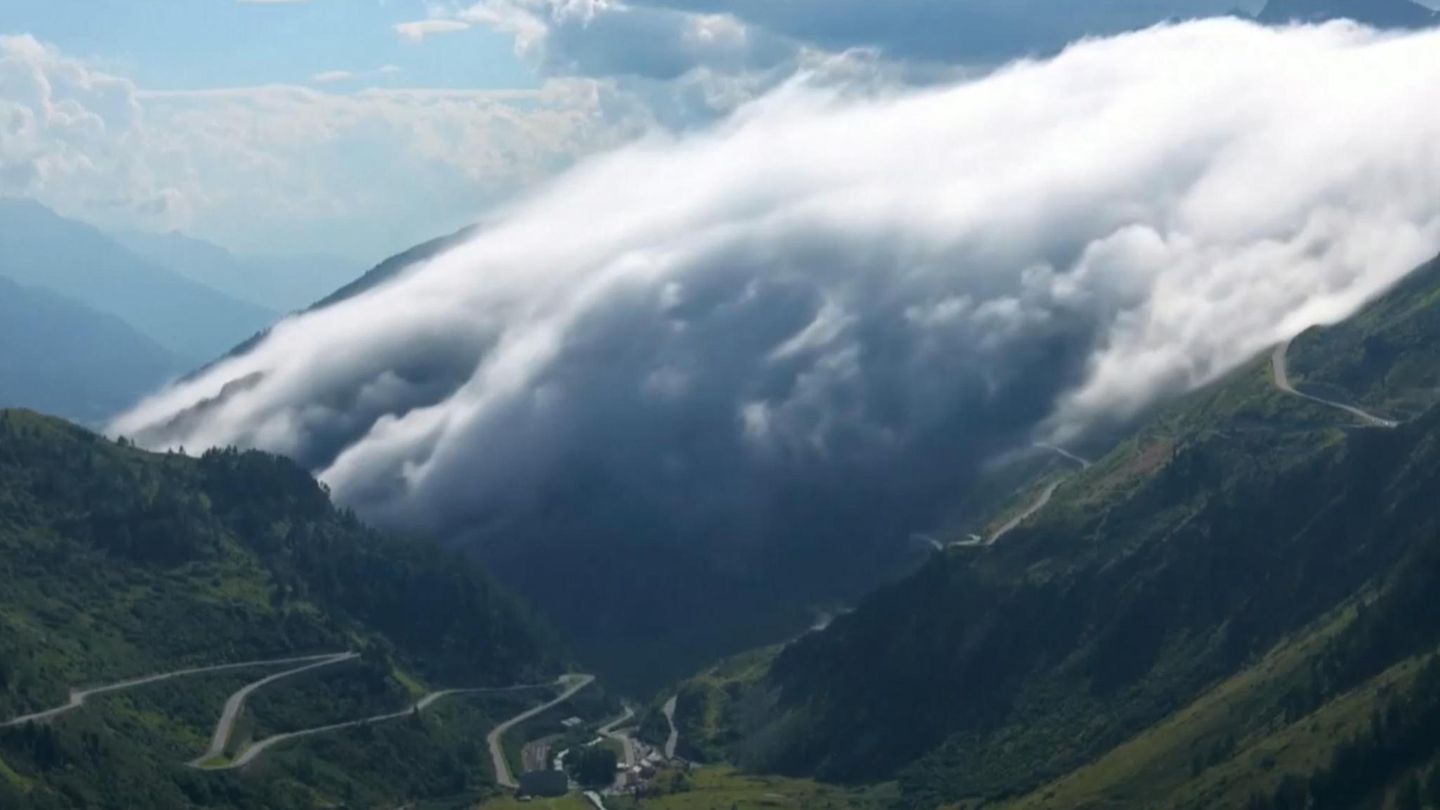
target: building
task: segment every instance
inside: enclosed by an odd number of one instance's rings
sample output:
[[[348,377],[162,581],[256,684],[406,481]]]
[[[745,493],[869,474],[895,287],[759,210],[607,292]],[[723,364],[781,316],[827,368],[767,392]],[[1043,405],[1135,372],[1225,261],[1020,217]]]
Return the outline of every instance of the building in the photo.
[[[542,797],[557,797],[566,795],[569,790],[569,781],[567,775],[561,770],[544,770],[528,771],[520,775],[518,792],[522,795]]]

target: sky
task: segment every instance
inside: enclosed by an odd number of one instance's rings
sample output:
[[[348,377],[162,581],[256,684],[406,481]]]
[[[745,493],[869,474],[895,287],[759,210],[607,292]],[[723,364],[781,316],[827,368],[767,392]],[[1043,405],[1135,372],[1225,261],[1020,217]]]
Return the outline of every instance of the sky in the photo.
[[[6,0],[3,18],[8,33],[27,32],[69,54],[154,91],[197,90],[277,84],[316,85],[316,78],[341,71],[365,77],[350,84],[461,89],[509,89],[538,87],[537,76],[515,55],[510,36],[481,28],[462,38],[438,39],[422,49],[397,34],[393,26],[426,17],[427,5],[419,0],[310,0],[306,2],[245,2],[217,0],[171,3],[109,0]]]
[[[646,138],[679,136],[705,128],[792,82],[843,87],[848,93],[923,86],[981,75],[1015,58],[1051,56],[1073,40],[1241,9],[1254,12],[1259,0],[834,0],[3,0],[0,20],[0,194],[35,198],[62,213],[113,230],[182,231],[243,253],[327,253],[370,265],[390,254],[473,223],[588,157]]]
[[[182,231],[243,253],[328,253],[368,264],[410,246],[469,224],[584,158],[639,139],[702,129],[789,81],[920,85],[984,69],[1016,56],[1053,51],[1076,35],[1147,25],[1167,17],[1218,13],[1233,0],[1157,0],[1138,13],[1128,0],[1092,0],[1081,13],[1066,0],[656,0],[249,0],[5,0],[0,13],[0,194],[34,197],[63,214],[115,230]]]

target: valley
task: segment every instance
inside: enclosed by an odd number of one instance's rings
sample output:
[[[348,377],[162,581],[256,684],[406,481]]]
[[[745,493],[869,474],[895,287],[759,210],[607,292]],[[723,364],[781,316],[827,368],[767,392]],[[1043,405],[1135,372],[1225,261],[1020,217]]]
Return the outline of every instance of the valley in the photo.
[[[468,0],[464,3],[255,0],[163,4],[5,1],[0,21],[0,810],[1440,810],[1440,107],[1440,0]]]

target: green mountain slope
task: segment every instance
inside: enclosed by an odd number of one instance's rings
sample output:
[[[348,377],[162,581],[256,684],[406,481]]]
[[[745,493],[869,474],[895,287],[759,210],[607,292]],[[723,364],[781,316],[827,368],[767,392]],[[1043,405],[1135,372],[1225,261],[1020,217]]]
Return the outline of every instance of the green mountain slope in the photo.
[[[1413,402],[1397,429],[1368,428],[1337,408],[1282,392],[1274,385],[1268,355],[1164,411],[1098,463],[1063,480],[1049,505],[989,548],[951,548],[904,582],[875,593],[829,629],[788,646],[739,703],[772,701],[717,738],[739,739],[726,753],[748,765],[841,780],[899,780],[901,807],[922,808],[1028,797],[1028,806],[1215,806],[1216,796],[1264,807],[1281,791],[1332,789],[1337,773],[1353,784],[1354,801],[1388,800],[1401,781],[1423,778],[1440,745],[1394,713],[1426,718],[1434,701],[1430,658],[1440,643],[1440,616],[1428,598],[1440,576],[1440,513],[1432,505],[1440,477],[1440,412],[1415,395],[1432,368],[1407,356],[1440,344],[1439,279],[1431,265],[1346,325],[1302,336],[1292,349],[1291,366],[1298,379],[1330,379],[1327,397],[1343,401]],[[1390,355],[1401,372],[1355,371],[1343,358],[1376,358],[1377,334],[1397,341]],[[1340,384],[1371,380],[1349,392]]]
[[[1290,364],[1302,388],[1318,394],[1361,405],[1398,418],[1412,418],[1440,401],[1440,330],[1440,259],[1416,271],[1387,295],[1355,317],[1327,329],[1312,330],[1295,343],[1290,352]]]
[[[29,407],[93,424],[114,416],[182,370],[178,358],[116,317],[102,313],[44,290],[24,287],[0,276],[0,407]]]
[[[0,198],[0,275],[29,286],[43,288],[119,318],[179,356],[193,362],[212,358],[270,323],[275,313],[229,296],[141,260],[95,228],[63,218],[35,202]]]
[[[259,453],[211,452],[200,458],[145,453],[29,411],[2,411],[0,415],[0,597],[0,721],[67,702],[67,690],[179,669],[350,650],[361,657],[267,689],[244,715],[235,739],[395,710],[432,689],[549,682],[567,659],[546,631],[474,566],[427,543],[377,534],[332,507],[322,487],[288,461]],[[47,723],[0,728],[0,807],[308,807],[354,800],[369,806],[417,798],[482,795],[493,788],[481,740],[508,707],[478,698],[443,702],[423,715],[278,747],[244,771],[204,773],[183,764],[203,751],[227,693],[276,669],[272,667],[184,678],[102,696]]]

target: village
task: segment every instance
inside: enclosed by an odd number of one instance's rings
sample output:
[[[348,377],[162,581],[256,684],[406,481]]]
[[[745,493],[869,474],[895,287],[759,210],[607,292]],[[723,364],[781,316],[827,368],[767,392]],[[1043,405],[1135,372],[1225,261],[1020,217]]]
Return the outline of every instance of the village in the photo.
[[[535,798],[556,797],[580,790],[597,810],[605,810],[604,798],[616,796],[642,796],[662,772],[688,771],[690,763],[677,755],[678,733],[674,720],[677,698],[671,697],[663,706],[662,713],[670,730],[664,745],[653,745],[635,736],[638,731],[637,714],[628,703],[622,715],[587,733],[587,723],[576,715],[559,721],[563,731],[526,742],[520,752],[522,771],[518,778],[517,798],[523,802]],[[593,772],[596,767],[604,768],[605,774]]]

